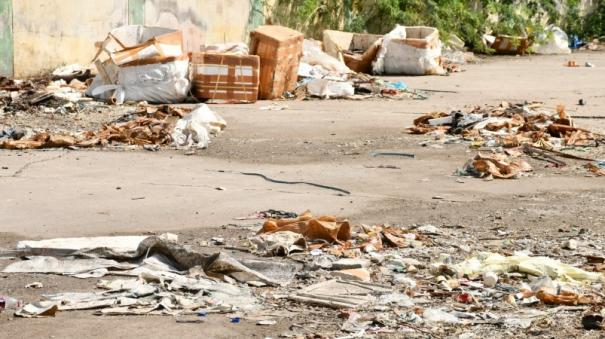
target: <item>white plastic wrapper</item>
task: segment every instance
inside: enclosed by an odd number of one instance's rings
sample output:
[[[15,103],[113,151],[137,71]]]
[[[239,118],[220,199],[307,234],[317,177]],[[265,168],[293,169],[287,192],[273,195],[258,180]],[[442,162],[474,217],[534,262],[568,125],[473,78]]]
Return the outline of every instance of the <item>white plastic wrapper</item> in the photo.
[[[180,147],[189,148],[193,147],[198,148],[207,148],[210,142],[211,135],[218,135],[221,131],[225,129],[227,125],[224,119],[214,112],[205,104],[199,104],[196,109],[189,114],[178,121],[172,133],[173,146]]]
[[[546,29],[546,34],[542,36],[540,40],[546,40],[539,44],[534,46],[534,49],[537,54],[570,54],[571,50],[569,47],[569,40],[568,36],[560,27],[551,26]]]
[[[315,96],[327,99],[332,98],[339,98],[346,97],[354,95],[354,88],[352,84],[348,82],[334,81],[326,79],[313,79],[307,83],[307,90],[309,94]]]

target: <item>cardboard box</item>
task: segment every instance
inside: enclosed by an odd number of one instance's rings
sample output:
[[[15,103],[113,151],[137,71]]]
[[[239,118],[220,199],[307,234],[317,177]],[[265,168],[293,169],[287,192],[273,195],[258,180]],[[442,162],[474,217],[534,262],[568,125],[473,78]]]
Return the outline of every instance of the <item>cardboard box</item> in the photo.
[[[495,41],[490,47],[495,50],[497,54],[512,55],[524,55],[527,51],[531,44],[527,37],[517,37],[505,35],[497,35]]]
[[[207,53],[192,53],[193,93],[199,100],[207,100],[213,102],[245,103],[254,102],[258,99],[259,79],[259,70],[260,60],[258,56],[252,55],[242,55]]]
[[[323,31],[323,42],[326,53],[342,61],[353,71],[368,74],[372,74],[372,63],[375,59],[380,47],[382,36],[380,35],[346,32],[330,30]]]
[[[250,53],[260,57],[260,73],[259,96],[262,99],[269,99],[281,98],[284,92],[290,92],[294,90],[298,79],[298,70],[302,53],[304,34],[286,27],[278,26],[261,26],[251,33],[251,38]]]

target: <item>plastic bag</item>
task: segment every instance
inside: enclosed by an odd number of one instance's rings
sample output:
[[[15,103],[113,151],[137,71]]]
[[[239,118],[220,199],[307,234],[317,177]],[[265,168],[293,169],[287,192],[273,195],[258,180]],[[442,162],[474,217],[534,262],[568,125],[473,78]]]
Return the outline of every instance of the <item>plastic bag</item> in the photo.
[[[334,81],[326,79],[315,79],[307,82],[307,90],[310,95],[316,96],[328,99],[331,98],[338,98],[350,96],[354,95],[354,88],[352,84],[348,82]]]
[[[570,54],[571,50],[569,47],[569,40],[568,35],[560,28],[555,26],[551,26],[546,29],[546,33],[540,37],[539,41],[544,41],[540,44],[536,44],[534,47],[535,52],[538,54]]]
[[[186,147],[207,148],[210,141],[210,135],[216,135],[226,128],[226,122],[217,114],[208,108],[206,104],[201,104],[192,112],[178,121],[172,133],[173,145],[177,147]]]
[[[181,60],[160,64],[152,64],[139,66],[119,67],[117,74],[117,84],[102,85],[103,81],[98,75],[95,79],[87,92],[87,94],[96,98],[106,100],[109,96],[111,91],[115,91],[114,94],[115,99],[114,103],[121,104],[126,101],[145,101],[155,103],[175,103],[180,102],[187,97],[191,85],[188,78],[189,66],[188,60]]]

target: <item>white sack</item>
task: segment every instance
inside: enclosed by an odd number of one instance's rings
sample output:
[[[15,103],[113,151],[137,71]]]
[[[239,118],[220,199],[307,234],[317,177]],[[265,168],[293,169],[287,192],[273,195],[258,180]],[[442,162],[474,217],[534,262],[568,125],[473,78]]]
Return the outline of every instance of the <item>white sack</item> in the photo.
[[[346,97],[354,95],[354,88],[352,84],[348,82],[334,81],[326,79],[313,79],[307,83],[307,90],[310,95],[328,99],[331,98],[339,98]]]
[[[534,45],[534,49],[537,54],[570,54],[571,50],[569,47],[569,40],[568,36],[560,27],[551,26],[546,29],[546,34],[539,39],[543,43]]]
[[[173,141],[173,145],[177,147],[189,147],[193,146],[199,148],[207,148],[210,141],[210,135],[218,135],[227,125],[224,119],[210,109],[205,104],[201,104],[192,112],[178,121],[172,134]]]

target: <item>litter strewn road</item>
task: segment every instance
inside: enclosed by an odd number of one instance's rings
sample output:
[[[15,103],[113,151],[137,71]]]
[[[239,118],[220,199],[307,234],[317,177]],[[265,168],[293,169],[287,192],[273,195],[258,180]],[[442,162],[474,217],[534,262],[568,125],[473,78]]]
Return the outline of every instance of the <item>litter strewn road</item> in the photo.
[[[447,77],[395,77],[412,87],[455,92],[428,92],[428,100],[336,100],[288,101],[283,110],[261,110],[271,103],[260,102],[246,106],[211,105],[211,109],[228,121],[229,127],[205,150],[185,151],[164,149],[154,153],[140,149],[117,149],[0,151],[0,248],[14,249],[16,241],[64,237],[176,233],[183,244],[193,245],[214,253],[213,237],[223,237],[221,248],[229,254],[240,252],[234,239],[262,229],[258,220],[236,220],[259,211],[271,209],[300,212],[308,209],[319,215],[337,215],[357,224],[380,225],[437,225],[436,230],[424,230],[439,247],[455,250],[454,265],[472,257],[472,248],[457,248],[476,244],[480,251],[499,253],[530,249],[538,255],[551,255],[568,264],[574,264],[571,250],[599,250],[605,236],[604,179],[591,174],[586,169],[545,167],[547,163],[529,159],[534,172],[517,179],[487,181],[477,178],[455,176],[454,172],[477,153],[466,144],[427,143],[427,136],[406,133],[415,118],[430,112],[470,111],[474,106],[540,101],[551,111],[564,104],[570,116],[605,116],[605,86],[605,52],[582,52],[573,55],[579,63],[591,62],[598,67],[563,68],[568,56],[514,57],[487,58],[483,63],[463,66],[466,71]],[[11,319],[0,313],[1,331],[23,337],[125,337],[146,335],[150,337],[199,337],[201,325],[209,337],[248,337],[252,330],[260,337],[277,337],[283,333],[297,334],[339,333],[343,323],[356,330],[364,321],[361,316],[318,307],[302,320],[292,315],[306,306],[294,302],[278,314],[238,321],[238,314],[209,314],[202,324],[176,322],[170,317],[138,317],[136,322],[123,317],[96,317],[90,312],[58,312],[56,318],[35,320]],[[93,291],[96,280],[80,280],[69,277],[30,273],[19,275],[1,273],[0,294],[36,301],[40,294]],[[540,313],[512,319],[505,336],[552,335],[563,333],[570,337],[588,333],[581,330],[581,312],[565,309],[556,310],[574,319],[545,324],[553,309],[539,308]],[[576,126],[600,133],[605,132],[605,119],[576,119]],[[458,323],[449,310],[425,309],[424,317]],[[416,336],[447,335],[429,327],[414,326]],[[477,296],[457,293],[451,297],[459,304],[475,303]],[[257,173],[278,181],[314,183],[321,186],[284,184],[241,173]],[[40,116],[23,124],[47,126],[53,119]],[[405,296],[389,294],[389,305],[407,303]],[[415,158],[399,156],[371,156],[376,152],[414,154]],[[437,262],[438,255],[429,251],[428,258],[417,258],[425,264]],[[488,275],[478,279],[488,286],[494,278]],[[0,259],[0,269],[16,261]],[[298,301],[318,297],[308,291]],[[43,288],[25,288],[33,282],[40,282]],[[9,115],[0,115],[0,125],[9,121]],[[346,191],[351,195],[320,186],[334,187]],[[528,317],[535,325],[526,330]],[[412,311],[398,317],[415,317]],[[91,113],[93,119],[99,119],[99,113]],[[561,324],[570,325],[562,333]],[[588,104],[576,105],[581,98]],[[605,160],[602,149],[598,159]]]

